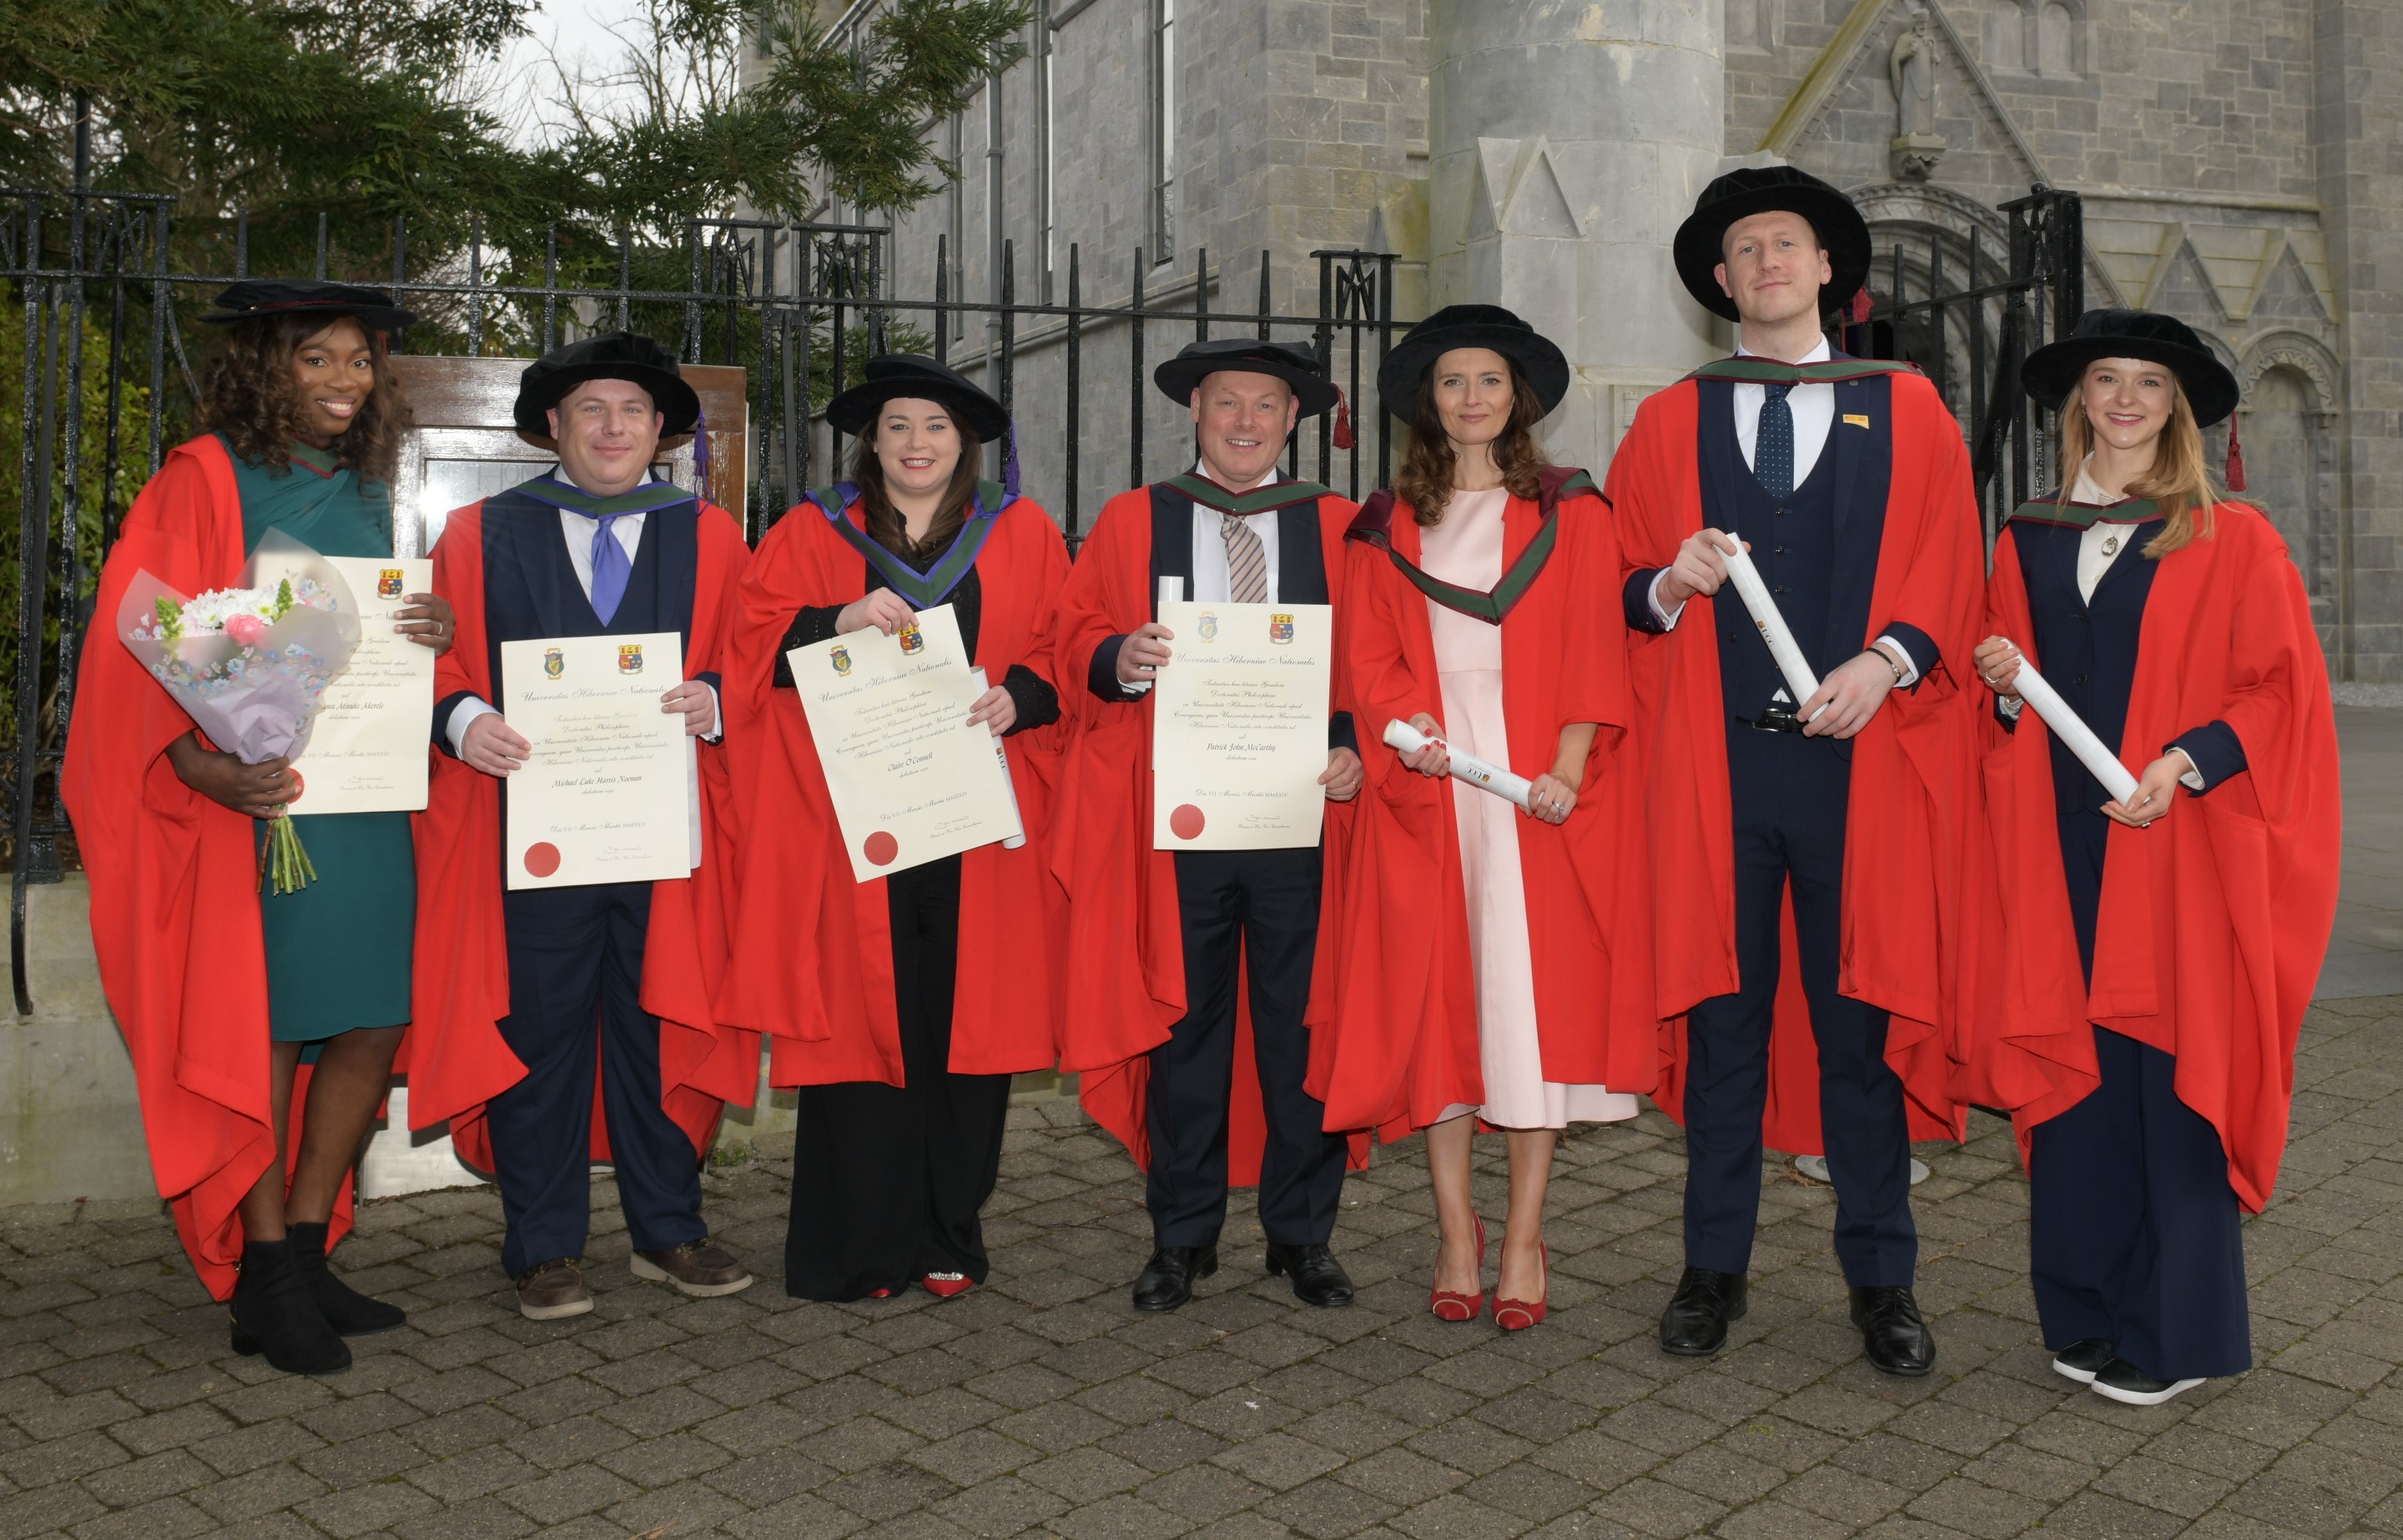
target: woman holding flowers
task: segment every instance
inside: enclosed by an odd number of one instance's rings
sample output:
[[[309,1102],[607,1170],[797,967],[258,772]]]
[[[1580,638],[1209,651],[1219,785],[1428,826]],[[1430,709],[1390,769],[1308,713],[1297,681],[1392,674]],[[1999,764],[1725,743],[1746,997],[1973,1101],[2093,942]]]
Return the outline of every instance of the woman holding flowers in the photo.
[[[2060,410],[2062,486],[2013,513],[1996,545],[1988,594],[1989,635],[1973,659],[1994,701],[1985,770],[2006,950],[1983,1028],[1970,1036],[1957,1095],[2012,1110],[2030,1174],[2032,1283],[2055,1370],[2118,1402],[2149,1407],[2251,1365],[2241,1214],[2269,1200],[2286,1138],[2297,1034],[2332,930],[2340,867],[2340,768],[2326,665],[2301,577],[2269,519],[2213,487],[2201,433],[2237,409],[2238,380],[2183,322],[2149,312],[2097,311],[2023,363],[2021,380],[2036,402]],[[2136,777],[2133,791],[2117,798],[2021,702],[2029,664]]]
[[[269,824],[290,813],[305,789],[283,757],[251,765],[213,746],[127,647],[98,635],[86,648],[62,783],[89,876],[95,946],[107,995],[132,1052],[154,1172],[202,1283],[231,1304],[233,1347],[288,1372],[331,1373],[351,1362],[341,1338],[396,1328],[403,1311],[354,1292],[327,1270],[326,1249],[349,1226],[351,1168],[382,1100],[410,1015],[415,879],[408,813],[334,814],[309,819],[305,839],[316,880],[290,892],[262,890],[260,867]],[[202,436],[174,449],[132,506],[103,574],[95,615],[111,617],[141,573],[188,595],[234,588],[251,550],[274,530],[326,556],[387,556],[394,550],[389,481],[410,414],[387,363],[385,333],[411,320],[379,291],[320,282],[245,281],[226,290],[207,320],[229,330],[201,395]],[[439,652],[453,634],[450,606],[431,594],[410,594],[396,629]]]

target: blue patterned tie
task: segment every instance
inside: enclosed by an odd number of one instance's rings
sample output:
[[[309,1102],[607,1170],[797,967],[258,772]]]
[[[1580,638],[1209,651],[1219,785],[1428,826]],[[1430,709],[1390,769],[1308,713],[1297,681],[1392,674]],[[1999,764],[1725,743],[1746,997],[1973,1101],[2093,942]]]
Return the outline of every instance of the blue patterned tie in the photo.
[[[1795,466],[1794,424],[1788,397],[1790,384],[1768,384],[1764,386],[1766,397],[1757,423],[1754,469],[1757,480],[1772,500],[1783,501],[1793,492]]]
[[[631,562],[622,544],[615,537],[612,525],[616,520],[629,515],[618,513],[597,515],[590,562],[591,578],[590,598],[592,609],[604,627],[610,624],[622,599],[631,576]]]

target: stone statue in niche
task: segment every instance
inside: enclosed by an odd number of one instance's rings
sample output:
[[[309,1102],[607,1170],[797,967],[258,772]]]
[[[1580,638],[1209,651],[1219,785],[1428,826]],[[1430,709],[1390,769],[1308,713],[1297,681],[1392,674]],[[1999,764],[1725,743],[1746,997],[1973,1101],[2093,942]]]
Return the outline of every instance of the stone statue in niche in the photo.
[[[1890,143],[1891,168],[1897,179],[1921,182],[1928,180],[1949,145],[1937,128],[1936,75],[1937,51],[1931,18],[1924,5],[1911,4],[1909,22],[1895,40],[1888,61],[1889,81],[1896,101],[1896,132]]]

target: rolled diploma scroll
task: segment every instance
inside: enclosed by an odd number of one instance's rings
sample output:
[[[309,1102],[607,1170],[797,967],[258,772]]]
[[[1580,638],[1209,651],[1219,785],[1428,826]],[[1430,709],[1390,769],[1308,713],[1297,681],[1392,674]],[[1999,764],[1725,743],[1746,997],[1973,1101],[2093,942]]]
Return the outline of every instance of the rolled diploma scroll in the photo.
[[[1003,738],[997,732],[993,737],[993,748],[1002,771],[1003,783],[1008,796],[1012,819],[1019,826],[1019,833],[1001,841],[1003,848],[1013,850],[1024,847],[1027,841]],[[979,696],[991,689],[986,673],[981,667],[972,667],[970,673]]]
[[[1449,775],[1505,798],[1527,811],[1533,794],[1531,781],[1445,743],[1450,756]],[[1433,739],[1400,719],[1390,719],[1382,733],[1382,741],[1401,754],[1409,754],[1443,740]]]
[[[2125,805],[2137,790],[2138,781],[2023,656],[2012,687],[2117,800]]]
[[[1769,592],[1741,539],[1731,538],[1731,548],[1721,549],[1732,582],[1770,649],[1773,659],[1795,699],[1798,709],[1816,693],[1820,684]]]

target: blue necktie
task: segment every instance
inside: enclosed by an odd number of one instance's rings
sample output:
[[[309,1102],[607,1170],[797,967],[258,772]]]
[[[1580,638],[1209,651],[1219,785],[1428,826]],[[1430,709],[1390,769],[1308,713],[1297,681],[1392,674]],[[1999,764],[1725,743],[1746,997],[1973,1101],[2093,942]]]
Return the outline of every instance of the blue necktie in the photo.
[[[611,623],[627,588],[631,576],[631,562],[621,543],[616,538],[611,526],[616,519],[629,516],[623,513],[596,515],[596,530],[591,549],[590,602],[594,612],[604,627]]]
[[[1794,424],[1788,397],[1790,384],[1768,384],[1763,387],[1766,396],[1757,423],[1754,468],[1757,479],[1772,500],[1783,501],[1793,492],[1795,466]]]

